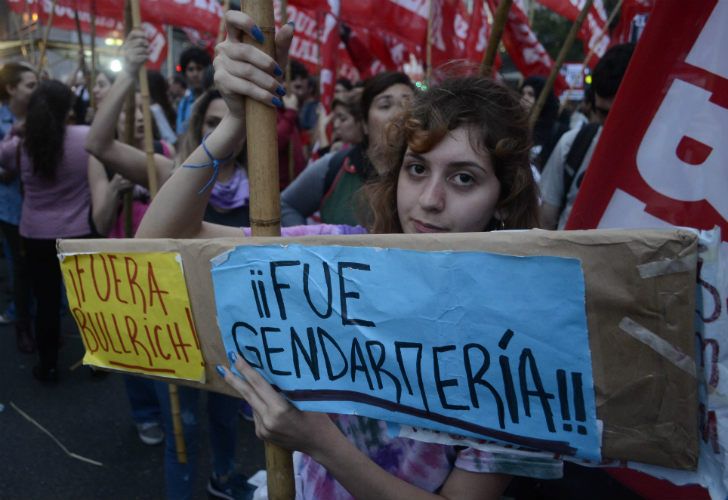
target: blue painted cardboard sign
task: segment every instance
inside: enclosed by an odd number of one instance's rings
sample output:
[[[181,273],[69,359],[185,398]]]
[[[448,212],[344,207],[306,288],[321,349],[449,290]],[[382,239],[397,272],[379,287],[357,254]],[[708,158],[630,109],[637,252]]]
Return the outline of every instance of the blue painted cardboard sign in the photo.
[[[601,437],[597,420],[586,317],[584,276],[578,259],[555,257],[518,257],[477,252],[425,251],[363,247],[294,245],[240,246],[213,260],[212,273],[218,321],[226,351],[237,351],[300,409],[333,413],[357,414],[383,420],[498,441],[600,461]]]

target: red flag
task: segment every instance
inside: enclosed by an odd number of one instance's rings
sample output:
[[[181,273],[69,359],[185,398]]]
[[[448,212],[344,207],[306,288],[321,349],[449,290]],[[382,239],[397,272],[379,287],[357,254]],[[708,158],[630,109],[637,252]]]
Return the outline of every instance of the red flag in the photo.
[[[593,67],[603,55],[610,43],[610,39],[607,30],[608,28],[606,24],[607,16],[601,0],[595,0],[590,9],[579,32],[579,38],[585,42],[585,52],[593,51],[596,56],[590,59],[590,65]],[[571,21],[576,19],[587,0],[537,0],[543,5]]]
[[[321,38],[321,70],[319,74],[320,101],[328,111],[333,100],[336,72],[336,57],[340,41],[339,32],[339,24],[338,17],[340,13],[340,5],[339,0],[329,0],[329,10],[323,13],[323,28]]]
[[[707,385],[701,392],[700,422],[702,427],[698,470],[693,473],[648,468],[649,472],[681,483],[697,483],[710,487],[712,498],[725,498],[728,491],[727,455],[728,445],[728,414],[724,402],[728,389],[728,379],[717,375],[728,370],[728,314],[726,300],[728,296],[728,85],[728,60],[723,52],[728,40],[728,0],[706,0],[699,2],[664,0],[656,3],[612,107],[567,224],[568,230],[602,227],[651,227],[688,226],[702,229],[721,228],[722,243],[714,255],[708,255],[698,269],[709,266],[723,270],[712,283],[700,271],[699,289],[709,291],[703,295],[703,310],[695,329],[705,351],[699,359],[700,379]],[[660,498],[692,498],[684,491],[675,491]],[[655,499],[654,489],[646,495]]]
[[[535,75],[548,76],[553,66],[553,62],[548,54],[530,28],[526,14],[514,3],[509,10],[507,22],[503,34],[503,42],[509,55],[520,72],[526,77]],[[558,74],[554,86],[554,92],[558,95],[568,87],[562,75]],[[496,0],[488,0],[491,10],[495,12],[496,8]]]

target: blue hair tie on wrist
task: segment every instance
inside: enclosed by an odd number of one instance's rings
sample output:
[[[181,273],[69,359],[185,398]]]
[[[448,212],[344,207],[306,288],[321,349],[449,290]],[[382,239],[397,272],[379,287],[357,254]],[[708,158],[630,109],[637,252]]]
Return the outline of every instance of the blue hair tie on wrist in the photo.
[[[195,164],[183,164],[182,167],[187,168],[202,168],[213,167],[213,174],[209,181],[198,192],[198,194],[202,194],[212,185],[216,182],[219,172],[219,165],[225,163],[233,158],[234,152],[224,158],[220,159],[215,159],[206,146],[205,140],[209,135],[209,134],[202,138],[201,145],[208,157],[210,161],[205,163]]]

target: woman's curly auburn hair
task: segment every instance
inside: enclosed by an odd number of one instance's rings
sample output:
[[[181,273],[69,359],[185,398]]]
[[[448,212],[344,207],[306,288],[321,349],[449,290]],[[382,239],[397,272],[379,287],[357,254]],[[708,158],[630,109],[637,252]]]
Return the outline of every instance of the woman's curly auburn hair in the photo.
[[[527,114],[514,91],[488,78],[476,77],[451,78],[416,96],[410,109],[396,121],[389,125],[388,138],[391,148],[385,171],[365,188],[371,214],[369,224],[373,233],[402,233],[397,210],[397,184],[406,147],[419,154],[432,150],[450,131],[463,127],[470,127],[474,150],[485,150],[489,154],[495,173],[501,185],[500,197],[495,209],[503,216],[502,223],[493,219],[485,231],[498,228],[509,229],[528,229],[538,226],[538,194],[529,161],[531,142]]]

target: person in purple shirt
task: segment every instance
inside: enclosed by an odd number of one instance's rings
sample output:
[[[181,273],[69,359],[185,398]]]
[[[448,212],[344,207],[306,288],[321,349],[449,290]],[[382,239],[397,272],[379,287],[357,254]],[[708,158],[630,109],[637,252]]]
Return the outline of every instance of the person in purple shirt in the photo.
[[[61,291],[62,277],[56,254],[56,238],[86,238],[92,234],[89,222],[90,198],[87,176],[88,153],[83,148],[88,127],[66,125],[73,101],[73,93],[67,86],[57,81],[50,80],[40,83],[29,99],[23,140],[16,136],[11,140],[3,142],[0,152],[0,164],[7,168],[14,168],[16,155],[20,155],[17,162],[24,192],[19,230],[29,266],[31,287],[37,306],[35,333],[39,354],[39,364],[33,368],[33,377],[44,382],[58,381],[57,363],[60,331]]]

